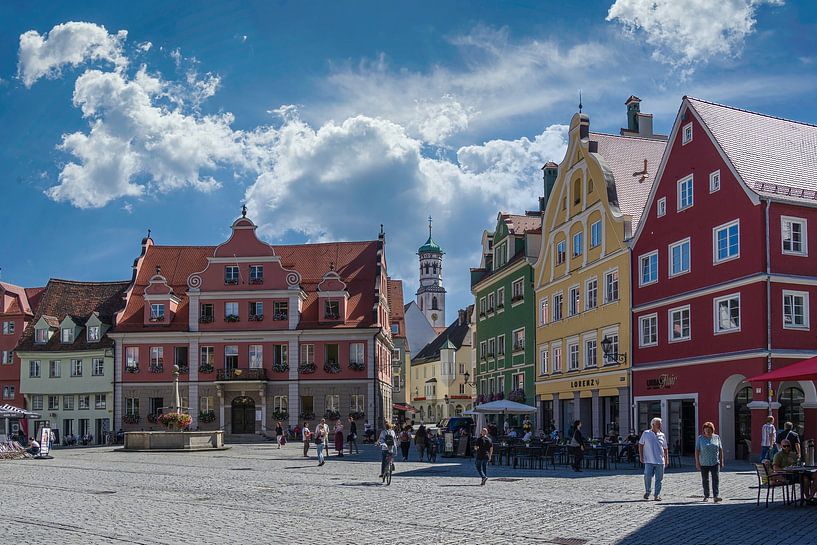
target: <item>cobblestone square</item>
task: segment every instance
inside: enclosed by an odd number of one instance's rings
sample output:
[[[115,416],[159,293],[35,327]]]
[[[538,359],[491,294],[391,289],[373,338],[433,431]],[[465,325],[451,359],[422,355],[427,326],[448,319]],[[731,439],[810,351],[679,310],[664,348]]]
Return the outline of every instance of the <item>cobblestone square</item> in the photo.
[[[398,462],[392,486],[383,486],[378,478],[379,454],[373,446],[363,446],[360,455],[328,458],[325,466],[318,468],[312,449],[310,458],[303,458],[300,444],[292,443],[280,450],[272,443],[234,445],[229,451],[169,454],[125,453],[106,447],[54,451],[54,460],[3,461],[3,514],[0,531],[5,543],[134,543],[157,544],[200,543],[343,543],[354,544],[413,543],[694,544],[788,544],[817,542],[817,508],[755,505],[756,477],[748,464],[734,464],[721,475],[722,504],[703,503],[699,477],[686,460],[686,468],[671,470],[665,478],[662,502],[642,501],[643,482],[641,474],[626,464],[612,471],[528,470],[489,466],[490,481],[482,488],[469,461],[443,458],[436,463]]]

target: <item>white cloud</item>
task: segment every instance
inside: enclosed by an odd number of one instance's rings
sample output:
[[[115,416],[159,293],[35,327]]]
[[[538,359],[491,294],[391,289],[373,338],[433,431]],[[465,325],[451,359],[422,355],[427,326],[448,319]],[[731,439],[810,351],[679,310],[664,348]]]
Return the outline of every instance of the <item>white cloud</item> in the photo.
[[[30,87],[41,77],[58,77],[63,66],[70,65],[75,67],[87,61],[106,61],[114,64],[117,69],[123,69],[128,63],[122,51],[122,44],[127,35],[127,31],[121,30],[114,35],[108,33],[104,26],[83,22],[69,22],[54,26],[48,33],[41,35],[32,29],[20,36],[19,62],[17,75],[26,87]]]
[[[616,0],[609,10],[607,20],[621,22],[626,32],[635,35],[642,31],[648,44],[654,47],[653,58],[675,66],[685,66],[689,74],[693,63],[704,62],[717,57],[731,57],[739,54],[747,36],[753,32],[756,21],[755,16],[758,7],[764,4],[781,5],[784,0]]]
[[[145,41],[137,45],[137,49],[142,52],[147,52],[152,48],[153,44],[149,41]]]

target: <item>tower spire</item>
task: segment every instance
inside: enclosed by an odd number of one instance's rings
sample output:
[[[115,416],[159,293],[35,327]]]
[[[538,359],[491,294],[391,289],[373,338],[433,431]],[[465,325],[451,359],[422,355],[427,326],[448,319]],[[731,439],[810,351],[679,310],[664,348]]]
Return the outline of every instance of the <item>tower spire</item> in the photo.
[[[579,102],[578,106],[579,108],[579,113],[582,113],[583,104],[582,103],[582,92],[580,88],[579,93]]]
[[[432,217],[430,214],[428,217],[429,236],[429,238],[431,238],[432,232]]]

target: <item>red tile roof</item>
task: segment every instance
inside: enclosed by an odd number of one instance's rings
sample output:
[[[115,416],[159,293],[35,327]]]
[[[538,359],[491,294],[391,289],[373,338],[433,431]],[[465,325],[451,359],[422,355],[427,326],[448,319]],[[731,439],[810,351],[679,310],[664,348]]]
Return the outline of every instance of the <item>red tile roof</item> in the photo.
[[[540,213],[521,215],[517,215],[506,213],[501,213],[504,221],[508,229],[509,233],[519,235],[524,233],[531,232],[541,228],[542,219]]]
[[[25,288],[4,282],[0,282],[0,284],[5,292],[14,298],[7,309],[2,309],[2,299],[0,299],[0,313],[13,315],[20,314],[33,315],[36,308],[36,302],[31,301],[29,294],[36,295],[41,292],[44,288]]]
[[[744,182],[758,194],[787,201],[814,203],[817,198],[817,125],[783,119],[719,104],[691,97],[684,97],[708,128]]]

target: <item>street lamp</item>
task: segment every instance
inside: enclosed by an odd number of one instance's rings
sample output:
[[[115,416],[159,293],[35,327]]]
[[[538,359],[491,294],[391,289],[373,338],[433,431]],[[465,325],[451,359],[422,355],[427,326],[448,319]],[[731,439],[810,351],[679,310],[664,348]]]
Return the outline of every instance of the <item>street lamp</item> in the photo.
[[[464,384],[472,387],[472,389],[475,385],[475,383],[474,382],[470,382],[470,374],[467,370],[464,374]]]
[[[445,394],[444,397],[444,402],[448,405],[450,404],[451,400],[448,395],[449,394]]]
[[[604,339],[601,341],[601,345],[602,349],[605,359],[605,363],[626,363],[626,353],[612,352],[613,345],[613,341],[609,336],[605,335]]]

